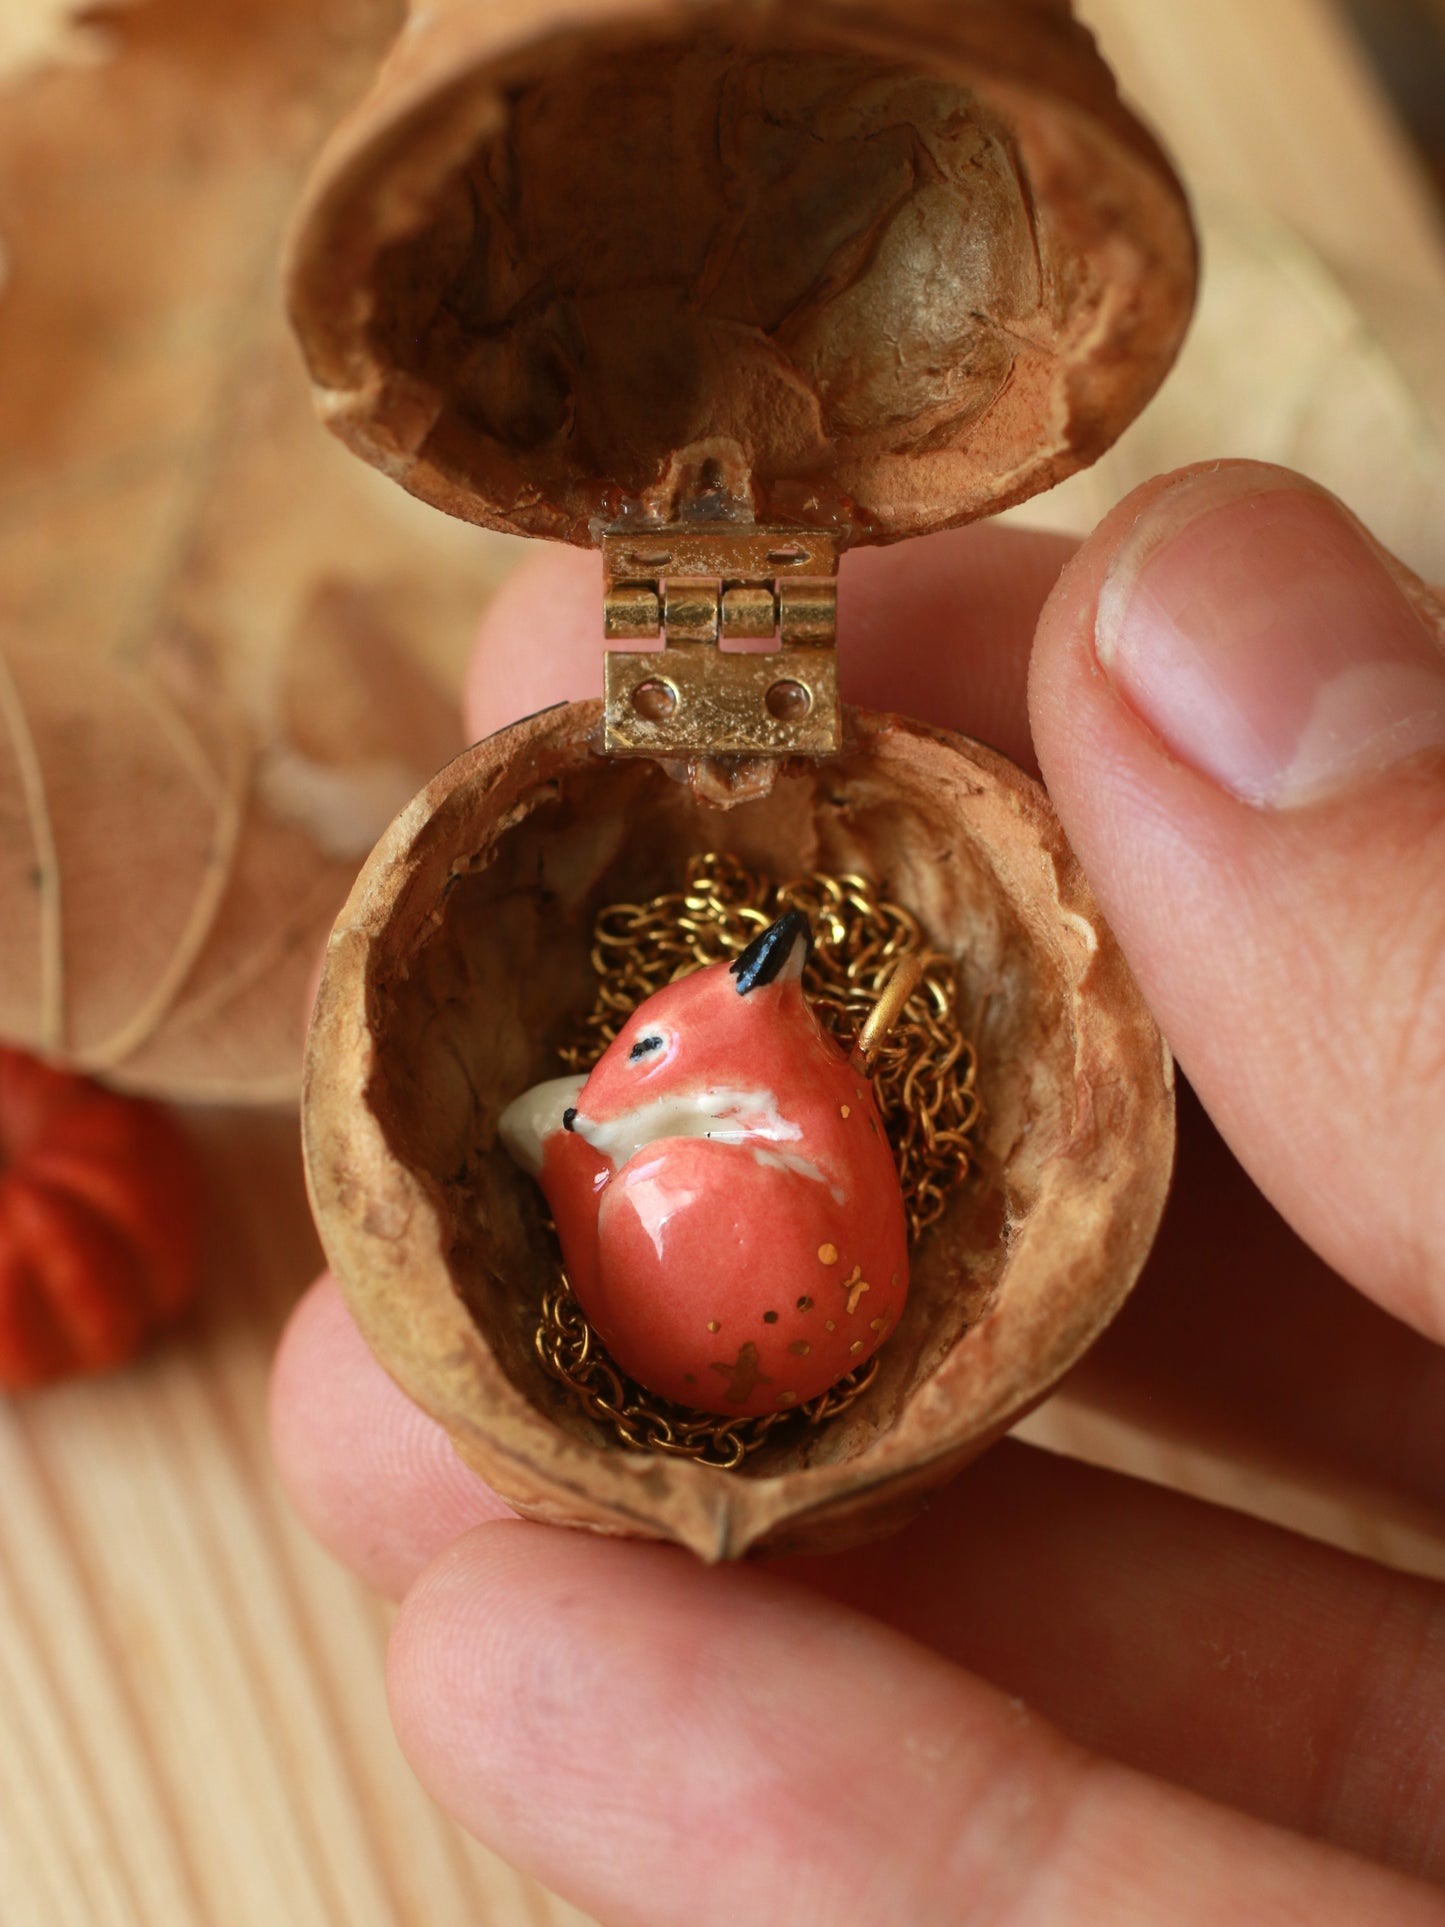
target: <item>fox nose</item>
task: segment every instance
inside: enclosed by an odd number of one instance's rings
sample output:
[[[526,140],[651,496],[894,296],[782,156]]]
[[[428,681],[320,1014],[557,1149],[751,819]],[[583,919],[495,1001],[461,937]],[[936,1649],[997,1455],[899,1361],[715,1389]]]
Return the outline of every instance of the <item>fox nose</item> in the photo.
[[[574,1130],[576,1118],[578,1114],[576,1107],[569,1107],[562,1113],[562,1124],[564,1129],[570,1132]]]

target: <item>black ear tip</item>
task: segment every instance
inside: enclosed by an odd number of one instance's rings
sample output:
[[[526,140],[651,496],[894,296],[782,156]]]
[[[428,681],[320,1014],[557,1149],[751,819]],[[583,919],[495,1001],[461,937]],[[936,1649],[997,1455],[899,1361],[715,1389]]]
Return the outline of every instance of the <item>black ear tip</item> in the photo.
[[[804,913],[794,908],[786,912],[752,941],[732,964],[729,970],[738,978],[737,989],[743,995],[772,982],[782,973],[800,939],[804,945],[803,960],[811,953],[813,942],[810,922]]]
[[[577,1113],[577,1107],[569,1107],[563,1111],[562,1124],[564,1129],[570,1132],[574,1130]]]

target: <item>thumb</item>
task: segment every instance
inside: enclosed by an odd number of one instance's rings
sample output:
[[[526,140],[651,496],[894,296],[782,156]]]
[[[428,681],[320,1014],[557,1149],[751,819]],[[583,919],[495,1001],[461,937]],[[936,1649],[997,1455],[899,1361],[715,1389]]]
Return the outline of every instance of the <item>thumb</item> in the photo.
[[[1031,681],[1032,721],[1042,769],[1067,831],[1184,1070],[1253,1179],[1326,1261],[1400,1317],[1445,1340],[1445,609],[1328,494],[1280,469],[1232,462],[1152,482],[1115,510],[1066,570],[1040,620]]]

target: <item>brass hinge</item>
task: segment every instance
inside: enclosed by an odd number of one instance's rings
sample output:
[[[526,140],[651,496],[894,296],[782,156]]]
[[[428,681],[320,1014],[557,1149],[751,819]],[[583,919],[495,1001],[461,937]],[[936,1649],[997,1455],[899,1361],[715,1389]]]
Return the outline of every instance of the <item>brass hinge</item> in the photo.
[[[837,538],[816,530],[748,526],[696,527],[674,525],[639,531],[603,535],[606,639],[658,642],[652,649],[606,651],[604,746],[611,754],[664,756],[833,754],[840,748],[841,726],[836,667]],[[767,652],[729,650],[728,642],[773,639],[778,645]]]

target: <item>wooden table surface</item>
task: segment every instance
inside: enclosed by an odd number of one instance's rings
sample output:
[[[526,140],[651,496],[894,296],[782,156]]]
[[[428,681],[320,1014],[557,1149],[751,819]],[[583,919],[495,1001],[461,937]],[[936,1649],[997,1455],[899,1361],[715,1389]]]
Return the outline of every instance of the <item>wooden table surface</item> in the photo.
[[[213,1193],[211,1254],[202,1310],[183,1339],[130,1375],[14,1403],[0,1411],[0,1912],[5,1927],[386,1927],[387,1923],[548,1927],[582,1918],[461,1835],[416,1787],[390,1735],[381,1682],[388,1613],[308,1542],[279,1492],[268,1459],[264,1418],[268,1359],[282,1320],[319,1262],[300,1183],[295,1118],[251,1114],[198,1118]],[[1287,273],[1309,261],[1336,306],[1359,296],[1370,363],[1386,410],[1418,407],[1416,496],[1428,491],[1445,409],[1445,375],[1435,365],[1445,323],[1445,248],[1433,205],[1347,34],[1325,0],[1090,0],[1085,7],[1131,94],[1163,131],[1211,218],[1289,239]],[[1030,1435],[1285,1519],[1369,1553],[1445,1573],[1441,1546],[1397,1523],[1229,1470],[1055,1403],[1030,1421]],[[1379,515],[1432,562],[1439,498],[1424,516],[1417,500],[1381,502]],[[1098,501],[1079,492],[1035,519],[1081,519]],[[1095,485],[1105,493],[1128,479],[1127,463]],[[1130,458],[1157,454],[1158,433]]]

